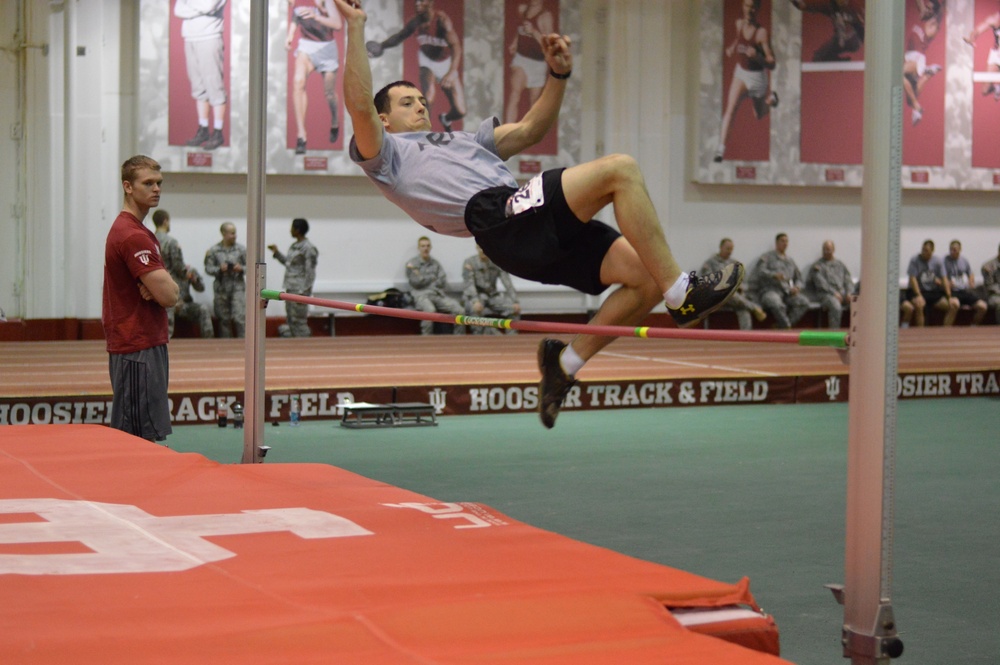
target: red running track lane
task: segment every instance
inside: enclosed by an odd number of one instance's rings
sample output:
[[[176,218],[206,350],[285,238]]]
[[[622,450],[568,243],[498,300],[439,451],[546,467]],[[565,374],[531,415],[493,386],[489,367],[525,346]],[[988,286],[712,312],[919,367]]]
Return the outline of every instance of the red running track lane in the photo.
[[[538,381],[535,351],[541,335],[525,334],[497,336],[454,336],[316,337],[305,339],[266,339],[266,389],[313,389],[345,386],[368,387],[440,384],[521,383]],[[849,373],[834,349],[737,342],[710,342],[623,338],[610,345],[587,364],[578,377],[583,381],[791,376]],[[104,341],[0,343],[0,397],[25,397],[51,395],[111,395]],[[1000,326],[909,329],[900,331],[900,372],[1000,370]],[[171,392],[234,391],[244,389],[244,340],[175,339],[169,344]]]

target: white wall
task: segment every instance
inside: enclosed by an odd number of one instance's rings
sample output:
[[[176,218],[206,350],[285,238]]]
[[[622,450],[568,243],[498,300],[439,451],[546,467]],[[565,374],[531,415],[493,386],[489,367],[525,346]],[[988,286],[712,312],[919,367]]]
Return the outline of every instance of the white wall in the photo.
[[[18,102],[21,96],[17,88],[22,59],[19,44],[22,36],[18,31],[18,6],[14,3],[0,3],[0,85],[0,119],[5,120],[0,126],[0,193],[0,244],[2,255],[0,262],[0,308],[10,315],[16,314],[20,309],[20,291],[22,283],[23,266],[17,261],[24,254],[23,245],[21,211],[24,207],[22,183],[20,173],[22,166],[21,142],[15,139],[16,134],[23,131],[22,115]]]
[[[137,4],[132,0],[50,3],[45,0],[23,0],[32,13],[33,39],[51,44],[46,56],[39,49],[29,50],[25,99],[28,107],[25,140],[26,218],[22,221],[10,217],[11,186],[1,177],[3,240],[0,244],[0,304],[9,314],[35,318],[100,316],[104,235],[121,204],[118,165],[135,150],[136,105]],[[773,246],[774,234],[783,231],[790,235],[790,253],[803,269],[819,256],[822,241],[833,238],[840,256],[857,277],[860,263],[860,190],[808,188],[696,185],[689,178],[693,147],[689,139],[696,117],[698,25],[694,0],[586,0],[577,74],[588,79],[584,113],[588,155],[626,151],[639,159],[670,242],[684,269],[696,269],[726,235],[735,240],[737,256],[748,263]],[[317,291],[346,299],[404,281],[402,264],[415,253],[416,239],[425,232],[382,198],[363,177],[272,176],[267,179],[266,242],[288,247],[290,219],[301,216],[311,221],[310,239],[321,249]],[[950,239],[959,237],[974,268],[995,254],[1000,237],[993,192],[904,192],[901,271],[925,238],[933,238],[942,253]],[[167,173],[162,204],[172,215],[173,229],[188,262],[199,267],[205,250],[219,240],[219,224],[232,220],[245,241],[246,194],[244,177]],[[434,251],[456,283],[461,279],[461,261],[474,252],[471,240],[433,236]],[[582,296],[543,289],[526,303],[526,309],[584,305],[590,301]],[[269,260],[268,287],[281,288],[282,266]],[[25,299],[15,297],[16,267],[25,265]],[[0,65],[0,91],[13,88],[10,67]],[[8,103],[0,104],[0,128],[13,123]],[[27,248],[7,240],[20,232],[27,238]],[[3,3],[2,21],[7,27],[10,3]],[[86,46],[86,55],[76,55],[76,46]],[[607,209],[599,218],[613,222]]]

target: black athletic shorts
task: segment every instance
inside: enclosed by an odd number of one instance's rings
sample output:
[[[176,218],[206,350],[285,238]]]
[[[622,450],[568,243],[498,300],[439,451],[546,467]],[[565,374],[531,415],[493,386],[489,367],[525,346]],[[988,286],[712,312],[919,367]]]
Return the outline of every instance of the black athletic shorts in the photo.
[[[511,274],[540,283],[565,285],[591,295],[601,294],[609,285],[601,283],[600,274],[601,264],[611,245],[621,234],[610,226],[596,220],[581,222],[569,208],[561,186],[562,169],[554,169],[543,173],[519,189],[508,187],[496,187],[479,192],[467,204],[465,214],[466,225],[486,254],[496,265]]]
[[[940,300],[946,297],[946,295],[943,289],[936,289],[934,290],[924,290],[921,294],[925,301],[924,310],[926,314],[929,314]],[[915,292],[911,289],[908,290],[909,300],[912,301],[916,296]]]
[[[970,289],[952,290],[952,296],[959,300],[960,305],[965,306],[973,306],[982,298],[979,298],[975,291]]]

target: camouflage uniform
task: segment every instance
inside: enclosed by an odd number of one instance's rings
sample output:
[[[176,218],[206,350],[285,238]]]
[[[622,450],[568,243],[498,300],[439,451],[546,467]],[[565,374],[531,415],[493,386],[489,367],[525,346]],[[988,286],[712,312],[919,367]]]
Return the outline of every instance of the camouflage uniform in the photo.
[[[454,299],[446,295],[447,281],[446,274],[440,263],[431,257],[425,261],[418,254],[407,262],[405,270],[414,300],[415,308],[427,312],[442,312],[458,315],[465,314],[462,306]],[[426,335],[433,334],[433,321],[420,321],[421,334]],[[453,334],[465,334],[465,326],[455,324]]]
[[[786,254],[783,258],[776,250],[771,250],[760,257],[751,275],[751,284],[752,292],[765,311],[769,312],[775,318],[777,328],[787,329],[796,324],[809,309],[812,303],[800,292],[804,285],[801,274],[794,260]],[[778,273],[785,275],[785,280],[780,282],[774,277]],[[799,289],[799,293],[793,295],[789,292],[793,286]]]
[[[181,248],[176,240],[164,231],[157,231],[155,235],[161,246],[161,253],[165,267],[179,288],[179,297],[177,306],[167,309],[169,337],[174,337],[175,316],[198,323],[201,338],[212,338],[214,335],[211,316],[207,306],[193,301],[190,290],[192,285],[197,292],[203,292],[205,287],[200,274],[185,264]]]
[[[818,302],[827,313],[828,319],[828,328],[835,329],[841,327],[843,308],[849,306],[850,296],[853,291],[853,282],[848,269],[844,263],[835,258],[828,261],[821,258],[814,263],[810,269],[807,279],[807,286],[810,296]],[[838,294],[842,297],[841,302],[836,298]]]
[[[994,307],[996,322],[1000,325],[1000,256],[984,263],[981,269],[983,277],[983,287],[989,306]]]
[[[721,309],[733,311],[737,318],[739,330],[748,330],[752,329],[751,313],[759,307],[747,295],[742,287],[733,294]],[[728,265],[737,262],[734,258],[723,259],[718,253],[707,259],[700,268],[699,275],[703,276],[709,274],[721,271]]]
[[[285,255],[278,251],[273,252],[273,257],[285,267],[283,290],[288,293],[300,295],[311,296],[315,280],[318,251],[308,239],[304,238],[293,243]],[[311,333],[307,322],[308,304],[285,301],[287,323],[279,326],[279,334],[283,337],[310,337]]]
[[[220,324],[219,337],[245,337],[245,290],[246,248],[237,242],[227,247],[220,241],[206,252],[204,264],[206,273],[214,277],[214,313]],[[236,264],[240,265],[244,270],[236,273],[231,267]],[[229,263],[229,269],[223,273],[220,268],[223,263]]]
[[[463,265],[464,298],[467,315],[519,319],[519,313],[515,313],[514,305],[518,303],[517,294],[509,275],[488,259],[482,260],[478,254],[466,259]],[[472,326],[472,334],[502,334],[500,329],[481,326]],[[476,313],[473,308],[474,302],[480,302],[483,307],[481,313]],[[506,290],[501,294],[496,285],[498,278]],[[516,334],[517,330],[510,330],[509,334]]]

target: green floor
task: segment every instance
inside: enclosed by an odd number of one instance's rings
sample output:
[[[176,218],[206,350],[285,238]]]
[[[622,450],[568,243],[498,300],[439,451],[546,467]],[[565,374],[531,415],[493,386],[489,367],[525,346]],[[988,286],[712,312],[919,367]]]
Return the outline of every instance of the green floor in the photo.
[[[264,462],[326,462],[442,500],[482,502],[522,521],[583,541],[725,581],[750,576],[755,597],[779,622],[784,657],[800,665],[842,664],[839,642],[842,611],[823,584],[843,581],[847,408],[846,404],[705,407],[565,413],[554,430],[545,431],[533,415],[456,416],[439,419],[439,427],[351,430],[329,421],[266,428],[266,444],[273,447]],[[988,398],[912,400],[899,405],[893,607],[906,651],[900,662],[916,665],[997,665],[1000,653],[1000,400]],[[171,449],[198,452],[222,462],[239,462],[243,446],[241,430],[182,425],[168,441]]]

